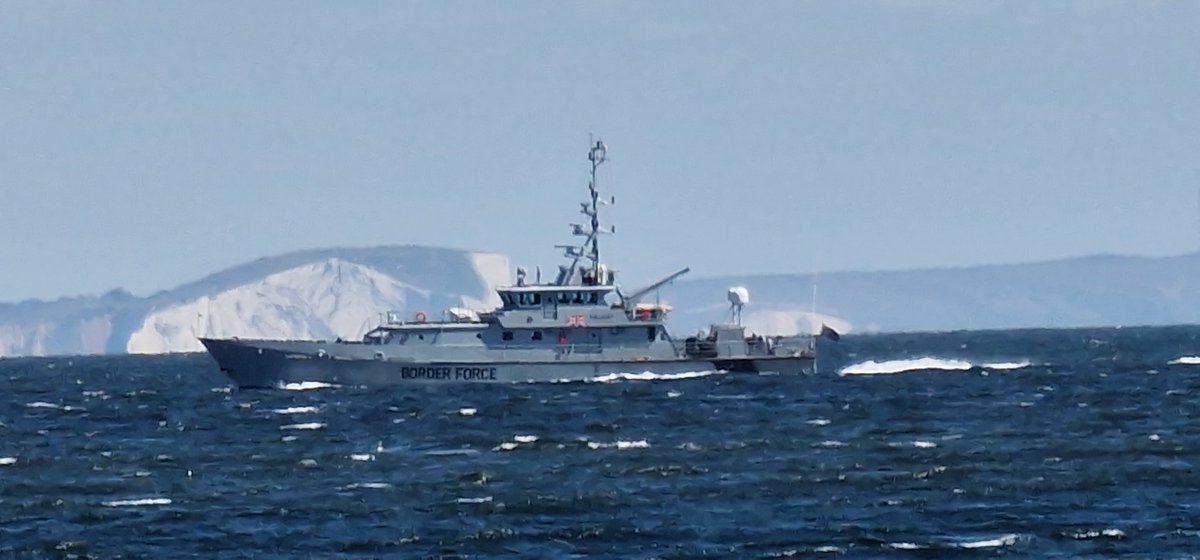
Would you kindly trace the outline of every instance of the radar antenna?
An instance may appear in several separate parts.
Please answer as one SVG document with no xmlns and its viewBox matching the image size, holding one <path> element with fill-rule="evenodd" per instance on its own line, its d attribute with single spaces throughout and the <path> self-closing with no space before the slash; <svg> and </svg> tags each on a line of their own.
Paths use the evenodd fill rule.
<svg viewBox="0 0 1200 560">
<path fill-rule="evenodd" d="M 729 288 L 727 295 L 730 302 L 730 307 L 731 321 L 736 325 L 742 325 L 742 311 L 745 305 L 749 303 L 750 299 L 749 292 L 744 286 L 736 286 Z"/>
</svg>

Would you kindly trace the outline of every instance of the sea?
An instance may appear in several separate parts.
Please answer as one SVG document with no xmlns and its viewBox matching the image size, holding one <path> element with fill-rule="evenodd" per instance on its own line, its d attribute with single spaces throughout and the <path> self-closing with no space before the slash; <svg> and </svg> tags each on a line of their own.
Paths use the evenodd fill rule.
<svg viewBox="0 0 1200 560">
<path fill-rule="evenodd" d="M 586 382 L 500 385 L 419 385 L 382 389 L 302 383 L 266 390 L 240 390 L 231 386 L 205 354 L 0 359 L 0 557 L 37 558 L 573 558 L 1070 557 L 1192 558 L 1200 546 L 1200 326 L 857 335 L 823 343 L 815 375 L 793 376 L 702 371 L 666 378 L 636 371 Z"/>
</svg>

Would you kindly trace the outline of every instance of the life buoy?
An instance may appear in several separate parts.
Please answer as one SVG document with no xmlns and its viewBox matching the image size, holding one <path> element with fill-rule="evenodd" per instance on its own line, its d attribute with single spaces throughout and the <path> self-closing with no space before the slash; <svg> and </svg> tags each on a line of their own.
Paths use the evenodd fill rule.
<svg viewBox="0 0 1200 560">
<path fill-rule="evenodd" d="M 416 311 L 415 318 L 416 322 L 420 323 L 424 323 L 427 319 L 427 315 L 422 311 Z"/>
</svg>

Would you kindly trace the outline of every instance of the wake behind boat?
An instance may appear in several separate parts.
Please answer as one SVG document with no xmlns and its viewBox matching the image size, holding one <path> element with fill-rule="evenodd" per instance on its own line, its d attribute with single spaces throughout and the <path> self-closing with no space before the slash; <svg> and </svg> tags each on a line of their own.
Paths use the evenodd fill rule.
<svg viewBox="0 0 1200 560">
<path fill-rule="evenodd" d="M 730 288 L 731 322 L 711 325 L 707 331 L 679 340 L 670 334 L 665 323 L 671 307 L 658 303 L 642 303 L 641 299 L 688 272 L 687 267 L 628 295 L 617 287 L 615 273 L 600 261 L 599 237 L 614 231 L 600 226 L 599 207 L 616 201 L 601 199 L 597 187 L 597 168 L 606 161 L 606 146 L 598 140 L 590 149 L 589 201 L 582 203 L 581 213 L 589 220 L 584 224 L 572 224 L 574 235 L 584 238 L 579 244 L 560 245 L 571 263 L 561 266 L 553 282 L 527 282 L 526 272 L 518 267 L 516 284 L 496 289 L 502 306 L 483 313 L 460 309 L 447 310 L 448 320 L 431 321 L 420 311 L 407 320 L 397 313 L 388 313 L 383 324 L 367 332 L 360 341 L 303 341 L 295 340 L 199 339 L 221 368 L 239 387 L 270 387 L 297 382 L 320 382 L 347 385 L 381 386 L 413 382 L 436 383 L 537 382 L 585 380 L 615 374 L 652 372 L 661 375 L 714 370 L 795 374 L 811 371 L 816 351 L 815 335 L 765 337 L 749 333 L 741 323 L 741 310 L 750 300 L 745 288 Z"/>
</svg>

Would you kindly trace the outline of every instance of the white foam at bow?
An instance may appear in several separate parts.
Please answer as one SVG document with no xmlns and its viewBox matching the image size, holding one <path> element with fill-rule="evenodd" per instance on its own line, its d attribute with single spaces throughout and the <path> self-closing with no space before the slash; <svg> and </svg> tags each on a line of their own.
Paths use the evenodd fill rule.
<svg viewBox="0 0 1200 560">
<path fill-rule="evenodd" d="M 599 376 L 588 379 L 592 382 L 606 383 L 625 380 L 638 381 L 665 380 L 674 380 L 698 378 L 713 375 L 722 372 L 714 371 L 705 371 L 683 372 L 671 374 L 659 374 L 648 371 L 640 373 L 616 373 Z"/>
</svg>

